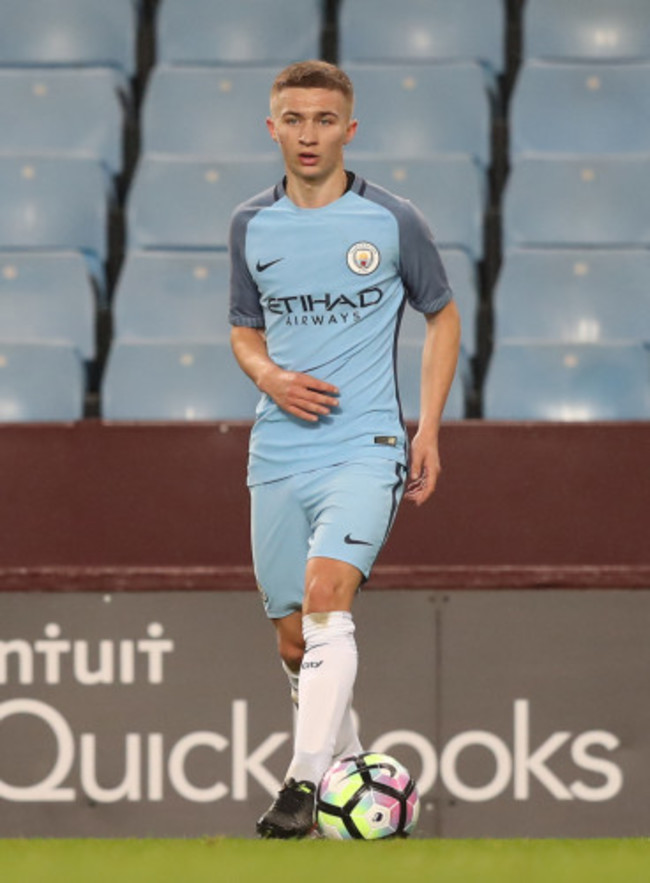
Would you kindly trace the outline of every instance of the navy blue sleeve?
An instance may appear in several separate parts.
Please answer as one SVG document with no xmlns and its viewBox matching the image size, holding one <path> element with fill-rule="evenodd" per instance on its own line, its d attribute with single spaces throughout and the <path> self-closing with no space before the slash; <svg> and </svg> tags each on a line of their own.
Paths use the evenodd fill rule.
<svg viewBox="0 0 650 883">
<path fill-rule="evenodd" d="M 408 203 L 398 217 L 400 232 L 400 260 L 401 274 L 409 301 L 413 307 L 421 312 L 430 314 L 439 312 L 452 298 L 452 293 L 441 258 L 428 225 L 420 211 L 412 203 Z"/>
<path fill-rule="evenodd" d="M 400 273 L 409 302 L 417 310 L 424 313 L 437 313 L 454 297 L 443 264 L 431 231 L 423 215 L 417 207 L 408 200 L 397 196 L 374 184 L 368 183 L 364 195 L 382 205 L 393 213 L 398 223 L 400 248 Z"/>
<path fill-rule="evenodd" d="M 238 208 L 233 215 L 230 228 L 229 248 L 230 256 L 230 298 L 229 321 L 231 325 L 255 328 L 264 328 L 265 324 L 259 297 L 259 291 L 250 273 L 246 259 L 246 232 L 248 223 L 255 212 L 245 205 Z"/>
</svg>

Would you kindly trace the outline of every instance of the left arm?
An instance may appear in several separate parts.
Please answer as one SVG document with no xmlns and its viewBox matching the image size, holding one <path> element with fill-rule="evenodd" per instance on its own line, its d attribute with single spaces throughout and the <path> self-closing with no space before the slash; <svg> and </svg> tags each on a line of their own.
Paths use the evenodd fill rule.
<svg viewBox="0 0 650 883">
<path fill-rule="evenodd" d="M 456 368 L 460 343 L 460 320 L 458 310 L 454 302 L 450 301 L 438 313 L 426 315 L 426 335 L 422 353 L 422 368 L 419 424 L 411 446 L 411 457 L 408 486 L 404 497 L 419 506 L 433 494 L 441 468 L 438 447 L 438 436 L 442 414 Z"/>
</svg>

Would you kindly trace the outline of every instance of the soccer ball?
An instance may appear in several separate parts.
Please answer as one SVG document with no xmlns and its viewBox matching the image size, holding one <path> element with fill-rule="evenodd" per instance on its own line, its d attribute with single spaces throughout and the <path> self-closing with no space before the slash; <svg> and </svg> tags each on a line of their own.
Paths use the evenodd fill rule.
<svg viewBox="0 0 650 883">
<path fill-rule="evenodd" d="M 335 763 L 324 775 L 317 790 L 316 816 L 320 832 L 328 839 L 358 839 L 371 840 L 395 836 L 405 837 L 412 833 L 418 820 L 420 803 L 415 783 L 406 768 L 395 759 L 385 754 L 366 752 L 357 756 L 345 758 Z"/>
</svg>

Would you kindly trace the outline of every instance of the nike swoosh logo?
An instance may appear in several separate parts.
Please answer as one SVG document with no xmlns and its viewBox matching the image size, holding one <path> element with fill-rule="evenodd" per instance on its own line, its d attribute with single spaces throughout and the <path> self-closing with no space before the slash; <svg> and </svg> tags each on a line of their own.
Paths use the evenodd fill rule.
<svg viewBox="0 0 650 883">
<path fill-rule="evenodd" d="M 326 643 L 322 643 L 316 644 L 309 648 L 305 650 L 304 655 L 306 655 L 316 649 L 326 646 Z"/>
<path fill-rule="evenodd" d="M 259 259 L 256 264 L 256 270 L 261 273 L 263 272 L 272 266 L 283 260 L 283 258 L 278 258 L 280 259 L 275 259 L 270 261 L 266 263 L 262 263 Z"/>
<path fill-rule="evenodd" d="M 364 540 L 353 539 L 349 533 L 344 537 L 344 541 L 346 544 L 357 545 L 366 545 L 370 546 L 373 544 Z"/>
</svg>

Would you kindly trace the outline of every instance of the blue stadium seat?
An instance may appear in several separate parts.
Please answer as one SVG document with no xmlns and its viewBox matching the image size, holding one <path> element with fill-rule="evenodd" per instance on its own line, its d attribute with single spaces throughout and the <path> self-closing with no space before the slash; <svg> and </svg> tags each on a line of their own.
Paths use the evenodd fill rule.
<svg viewBox="0 0 650 883">
<path fill-rule="evenodd" d="M 343 0 L 339 14 L 339 55 L 344 66 L 358 61 L 401 62 L 478 61 L 487 69 L 492 77 L 504 70 L 505 4 L 502 0 L 375 0 Z"/>
<path fill-rule="evenodd" d="M 584 250 L 518 249 L 506 253 L 493 297 L 495 317 L 495 340 L 500 342 L 510 339 L 521 339 L 570 343 L 618 341 L 644 341 L 650 343 L 650 250 Z"/>
<path fill-rule="evenodd" d="M 482 69 L 478 63 L 451 63 L 429 65 L 349 64 L 346 69 L 355 86 L 355 114 L 360 122 L 358 131 L 348 153 L 362 153 L 379 158 L 426 158 L 441 154 L 462 154 L 470 156 L 485 169 L 490 163 L 490 103 Z"/>
<path fill-rule="evenodd" d="M 273 186 L 281 179 L 283 171 L 282 160 L 278 157 L 267 161 L 243 161 L 213 162 L 146 157 L 141 160 L 130 192 L 127 208 L 128 240 L 129 248 L 146 249 L 188 249 L 211 250 L 227 247 L 230 219 L 233 209 L 241 202 L 258 192 Z"/>
<path fill-rule="evenodd" d="M 641 344 L 569 344 L 535 343 L 528 341 L 503 343 L 494 350 L 488 370 L 483 397 L 485 417 L 489 419 L 575 421 L 650 419 L 650 384 L 648 378 L 648 355 Z"/>
<path fill-rule="evenodd" d="M 145 94 L 142 115 L 142 148 L 144 153 L 207 158 L 269 157 L 277 154 L 278 148 L 269 135 L 265 122 L 269 112 L 269 93 L 271 84 L 277 72 L 276 68 L 251 68 L 177 67 L 162 65 L 154 68 Z"/>
<path fill-rule="evenodd" d="M 82 255 L 76 252 L 46 253 L 0 252 L 0 336 L 3 340 L 17 342 L 63 342 L 74 346 L 85 361 L 92 361 L 95 356 L 95 298 Z"/>
<path fill-rule="evenodd" d="M 469 157 L 436 157 L 400 160 L 378 159 L 355 154 L 352 144 L 347 156 L 347 166 L 369 180 L 414 202 L 425 216 L 439 245 L 443 247 L 463 249 L 477 262 L 483 256 L 483 218 L 485 207 L 485 177 Z"/>
<path fill-rule="evenodd" d="M 504 241 L 507 247 L 544 246 L 582 247 L 587 246 L 614 247 L 647 247 L 650 243 L 650 160 L 624 159 L 523 159 L 514 162 L 505 190 L 503 220 Z"/>
<path fill-rule="evenodd" d="M 89 66 L 114 67 L 127 76 L 134 76 L 136 68 L 136 42 L 139 4 L 134 0 L 0 0 L 0 65 L 17 66 Z"/>
<path fill-rule="evenodd" d="M 274 0 L 273 4 L 265 0 L 199 0 L 163 0 L 159 10 L 157 22 L 157 57 L 159 62 L 177 64 L 242 64 L 283 66 L 292 61 L 319 57 L 322 25 L 322 0 Z"/>
<path fill-rule="evenodd" d="M 112 194 L 110 180 L 101 164 L 89 159 L 41 157 L 0 156 L 0 251 L 29 250 L 76 250 L 84 255 L 89 271 L 102 291 L 105 287 L 104 263 L 107 257 L 108 235 L 108 211 Z"/>
<path fill-rule="evenodd" d="M 78 421 L 83 415 L 85 387 L 85 374 L 79 353 L 72 345 L 45 343 L 16 343 L 0 340 L 0 423 Z"/>
<path fill-rule="evenodd" d="M 636 154 L 650 156 L 650 63 L 606 65 L 600 64 L 567 64 L 530 61 L 521 68 L 516 84 L 510 110 L 511 156 L 543 154 L 606 155 L 622 158 Z"/>
<path fill-rule="evenodd" d="M 609 61 L 650 59 L 650 7 L 646 0 L 527 0 L 523 14 L 523 50 L 525 58 L 534 58 Z"/>
<path fill-rule="evenodd" d="M 476 352 L 476 320 L 479 296 L 474 265 L 466 253 L 456 249 L 441 248 L 440 252 L 461 318 L 463 348 L 470 357 Z M 407 304 L 404 310 L 400 331 L 400 340 L 409 340 L 421 343 L 424 335 L 424 320 L 422 315 Z"/>
<path fill-rule="evenodd" d="M 420 417 L 420 389 L 422 341 L 400 340 L 397 361 L 398 382 L 403 420 L 414 421 Z M 466 397 L 470 387 L 470 375 L 469 364 L 466 353 L 461 349 L 458 365 L 443 414 L 443 419 L 450 420 L 464 419 L 466 410 Z"/>
<path fill-rule="evenodd" d="M 116 342 L 112 348 L 102 386 L 102 416 L 108 420 L 188 421 L 205 420 L 252 420 L 260 394 L 254 385 L 239 368 L 232 353 L 229 343 L 216 341 L 208 343 Z"/>
<path fill-rule="evenodd" d="M 213 253 L 159 252 L 128 252 L 117 286 L 113 304 L 114 326 L 114 340 L 205 340 L 206 338 L 228 340 L 230 331 L 228 319 L 229 291 L 229 259 L 226 253 Z"/>
<path fill-rule="evenodd" d="M 56 70 L 0 69 L 0 149 L 0 153 L 31 154 L 53 154 L 90 157 L 104 162 L 112 175 L 121 172 L 123 164 L 124 114 L 114 75 L 107 69 L 78 70 Z"/>
</svg>

